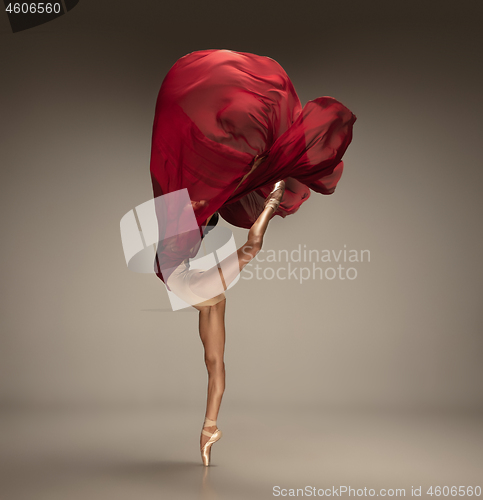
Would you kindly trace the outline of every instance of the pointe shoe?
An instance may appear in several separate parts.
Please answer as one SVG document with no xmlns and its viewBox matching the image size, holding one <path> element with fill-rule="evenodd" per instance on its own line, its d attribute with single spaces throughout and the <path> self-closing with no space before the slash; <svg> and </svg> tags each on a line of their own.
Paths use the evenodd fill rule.
<svg viewBox="0 0 483 500">
<path fill-rule="evenodd" d="M 275 212 L 279 206 L 283 198 L 285 190 L 285 184 L 284 179 L 276 183 L 272 191 L 268 196 L 264 204 L 264 208 L 270 207 Z"/>
<path fill-rule="evenodd" d="M 211 449 L 212 445 L 222 437 L 222 432 L 217 428 L 213 434 L 203 429 L 202 434 L 209 437 L 209 439 L 201 449 L 201 454 L 204 467 L 205 466 L 209 466 L 210 462 L 211 454 Z M 204 427 L 216 426 L 216 421 L 211 420 L 205 417 Z"/>
</svg>

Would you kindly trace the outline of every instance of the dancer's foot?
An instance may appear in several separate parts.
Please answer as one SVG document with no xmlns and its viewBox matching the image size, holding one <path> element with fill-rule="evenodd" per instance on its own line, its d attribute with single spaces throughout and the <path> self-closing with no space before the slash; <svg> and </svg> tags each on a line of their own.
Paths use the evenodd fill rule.
<svg viewBox="0 0 483 500">
<path fill-rule="evenodd" d="M 211 455 L 211 448 L 213 444 L 221 438 L 222 434 L 220 430 L 216 427 L 216 421 L 211 420 L 206 417 L 204 424 L 201 437 L 201 451 L 202 461 L 205 466 L 209 466 Z"/>
<path fill-rule="evenodd" d="M 270 193 L 265 201 L 265 208 L 269 207 L 273 209 L 273 212 L 275 212 L 279 206 L 283 198 L 285 190 L 285 182 L 282 180 L 276 183 L 271 193 Z"/>
</svg>

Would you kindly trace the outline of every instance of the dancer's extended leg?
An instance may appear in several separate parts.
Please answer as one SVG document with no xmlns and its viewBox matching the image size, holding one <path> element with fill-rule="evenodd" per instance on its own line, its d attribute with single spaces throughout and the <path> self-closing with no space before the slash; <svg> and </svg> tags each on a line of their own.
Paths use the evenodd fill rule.
<svg viewBox="0 0 483 500">
<path fill-rule="evenodd" d="M 202 297 L 210 298 L 220 294 L 220 277 L 225 290 L 235 279 L 246 265 L 257 255 L 261 248 L 263 243 L 263 238 L 268 226 L 268 224 L 283 197 L 285 186 L 284 181 L 279 181 L 270 195 L 264 209 L 249 231 L 247 240 L 245 244 L 237 250 L 236 258 L 229 256 L 221 262 L 219 267 L 216 266 L 206 271 L 194 273 L 190 279 L 190 287 L 194 293 Z"/>
</svg>

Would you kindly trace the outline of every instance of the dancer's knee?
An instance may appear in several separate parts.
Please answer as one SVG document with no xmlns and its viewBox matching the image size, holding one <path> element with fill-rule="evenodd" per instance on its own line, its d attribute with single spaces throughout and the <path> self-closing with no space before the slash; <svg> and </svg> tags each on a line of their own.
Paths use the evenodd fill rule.
<svg viewBox="0 0 483 500">
<path fill-rule="evenodd" d="M 262 247 L 263 241 L 263 236 L 257 235 L 250 235 L 249 233 L 247 244 L 246 246 L 250 247 L 254 255 L 258 254 Z"/>
<path fill-rule="evenodd" d="M 205 355 L 205 363 L 209 374 L 212 375 L 223 373 L 225 368 L 224 363 L 222 358 L 218 356 L 211 356 L 207 355 L 206 357 Z"/>
</svg>

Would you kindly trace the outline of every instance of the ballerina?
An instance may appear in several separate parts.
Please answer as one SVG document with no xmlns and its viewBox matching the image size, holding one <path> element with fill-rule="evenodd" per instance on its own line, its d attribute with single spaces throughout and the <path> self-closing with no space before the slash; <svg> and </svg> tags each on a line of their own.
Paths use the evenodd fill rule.
<svg viewBox="0 0 483 500">
<path fill-rule="evenodd" d="M 227 50 L 211 49 L 193 52 L 179 59 L 165 77 L 158 97 L 154 122 L 151 158 L 151 176 L 155 198 L 184 189 L 188 191 L 198 230 L 188 230 L 180 211 L 167 209 L 160 227 L 160 239 L 169 234 L 158 246 L 156 257 L 156 273 L 169 289 L 199 311 L 199 333 L 205 352 L 205 361 L 208 373 L 208 391 L 205 418 L 200 439 L 203 465 L 209 465 L 212 445 L 222 437 L 217 421 L 225 385 L 224 351 L 225 341 L 225 291 L 240 272 L 259 253 L 270 219 L 276 215 L 283 217 L 294 214 L 309 197 L 311 190 L 326 195 L 334 192 L 343 170 L 342 157 L 351 141 L 355 114 L 332 97 L 321 97 L 309 102 L 303 107 L 287 74 L 277 62 L 268 57 Z M 249 229 L 247 242 L 236 251 L 236 257 L 204 271 L 189 268 L 189 260 L 197 254 L 201 242 L 200 235 L 219 217 L 236 226 Z"/>
</svg>

